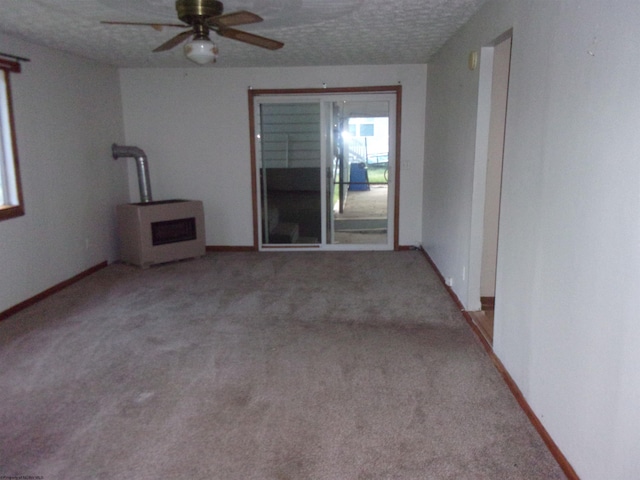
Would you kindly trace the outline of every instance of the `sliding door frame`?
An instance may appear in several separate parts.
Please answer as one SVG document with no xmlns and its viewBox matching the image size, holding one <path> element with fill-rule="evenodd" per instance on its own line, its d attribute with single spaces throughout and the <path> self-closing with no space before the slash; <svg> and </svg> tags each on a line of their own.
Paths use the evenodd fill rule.
<svg viewBox="0 0 640 480">
<path fill-rule="evenodd" d="M 402 85 L 391 85 L 389 86 L 374 86 L 358 87 L 291 89 L 248 89 L 250 148 L 251 169 L 253 237 L 254 249 L 259 251 L 259 236 L 260 228 L 258 224 L 260 218 L 258 210 L 257 171 L 256 144 L 257 137 L 255 117 L 255 101 L 258 96 L 289 96 L 293 99 L 297 96 L 316 95 L 322 97 L 323 95 L 342 94 L 389 93 L 395 94 L 395 162 L 393 180 L 394 178 L 393 227 L 393 250 L 399 250 L 399 214 L 401 134 Z"/>
</svg>

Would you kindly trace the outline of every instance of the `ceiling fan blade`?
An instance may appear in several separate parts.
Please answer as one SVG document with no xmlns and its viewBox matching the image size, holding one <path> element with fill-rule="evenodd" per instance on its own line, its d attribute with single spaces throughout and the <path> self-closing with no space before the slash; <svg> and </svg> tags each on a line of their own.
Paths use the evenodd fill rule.
<svg viewBox="0 0 640 480">
<path fill-rule="evenodd" d="M 100 23 L 104 24 L 113 25 L 122 25 L 145 26 L 149 26 L 153 28 L 158 31 L 161 31 L 163 27 L 167 26 L 168 27 L 176 27 L 185 28 L 189 25 L 181 24 L 175 24 L 155 23 L 133 22 L 109 21 L 101 21 Z"/>
<path fill-rule="evenodd" d="M 153 52 L 160 52 L 169 50 L 178 45 L 193 35 L 193 29 L 188 30 L 184 31 L 173 37 L 158 47 L 153 50 Z"/>
<path fill-rule="evenodd" d="M 217 31 L 218 34 L 224 37 L 236 40 L 253 45 L 272 50 L 276 50 L 283 47 L 284 43 L 271 39 L 246 32 L 230 28 L 219 28 Z"/>
<path fill-rule="evenodd" d="M 263 20 L 260 16 L 248 11 L 243 10 L 210 18 L 206 21 L 210 24 L 222 27 L 227 27 L 262 22 Z"/>
</svg>

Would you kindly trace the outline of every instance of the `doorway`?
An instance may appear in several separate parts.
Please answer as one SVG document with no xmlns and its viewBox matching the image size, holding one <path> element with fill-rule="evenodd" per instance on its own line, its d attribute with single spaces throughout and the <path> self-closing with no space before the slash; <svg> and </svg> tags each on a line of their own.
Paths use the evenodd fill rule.
<svg viewBox="0 0 640 480">
<path fill-rule="evenodd" d="M 490 344 L 493 340 L 499 222 L 502 182 L 502 174 L 511 52 L 512 32 L 509 31 L 495 40 L 492 45 L 482 48 L 481 54 L 478 116 L 472 221 L 472 238 L 477 240 L 472 241 L 469 274 L 469 301 L 472 318 Z"/>
<path fill-rule="evenodd" d="M 397 247 L 397 145 L 399 128 L 397 124 L 397 99 L 400 87 L 382 87 L 378 88 L 292 91 L 250 91 L 251 136 L 252 144 L 252 176 L 254 180 L 254 239 L 258 250 L 391 250 Z"/>
</svg>

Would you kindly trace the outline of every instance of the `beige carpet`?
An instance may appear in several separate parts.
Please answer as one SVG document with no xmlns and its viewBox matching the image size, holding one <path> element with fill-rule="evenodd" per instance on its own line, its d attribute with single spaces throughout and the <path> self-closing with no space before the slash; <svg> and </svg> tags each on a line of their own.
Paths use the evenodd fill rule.
<svg viewBox="0 0 640 480">
<path fill-rule="evenodd" d="M 215 253 L 203 258 L 143 270 L 115 264 L 0 323 L 0 476 L 34 475 L 48 480 L 101 479 L 548 479 L 564 477 L 435 275 L 419 252 L 304 252 L 295 253 Z"/>
</svg>

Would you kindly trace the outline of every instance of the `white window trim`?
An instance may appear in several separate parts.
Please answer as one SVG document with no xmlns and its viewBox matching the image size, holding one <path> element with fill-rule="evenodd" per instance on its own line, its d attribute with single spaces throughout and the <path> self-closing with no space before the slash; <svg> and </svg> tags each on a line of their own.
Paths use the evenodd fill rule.
<svg viewBox="0 0 640 480">
<path fill-rule="evenodd" d="M 24 211 L 21 188 L 14 122 L 12 108 L 11 89 L 9 76 L 10 72 L 20 73 L 20 64 L 0 59 L 0 221 L 23 215 Z"/>
</svg>

